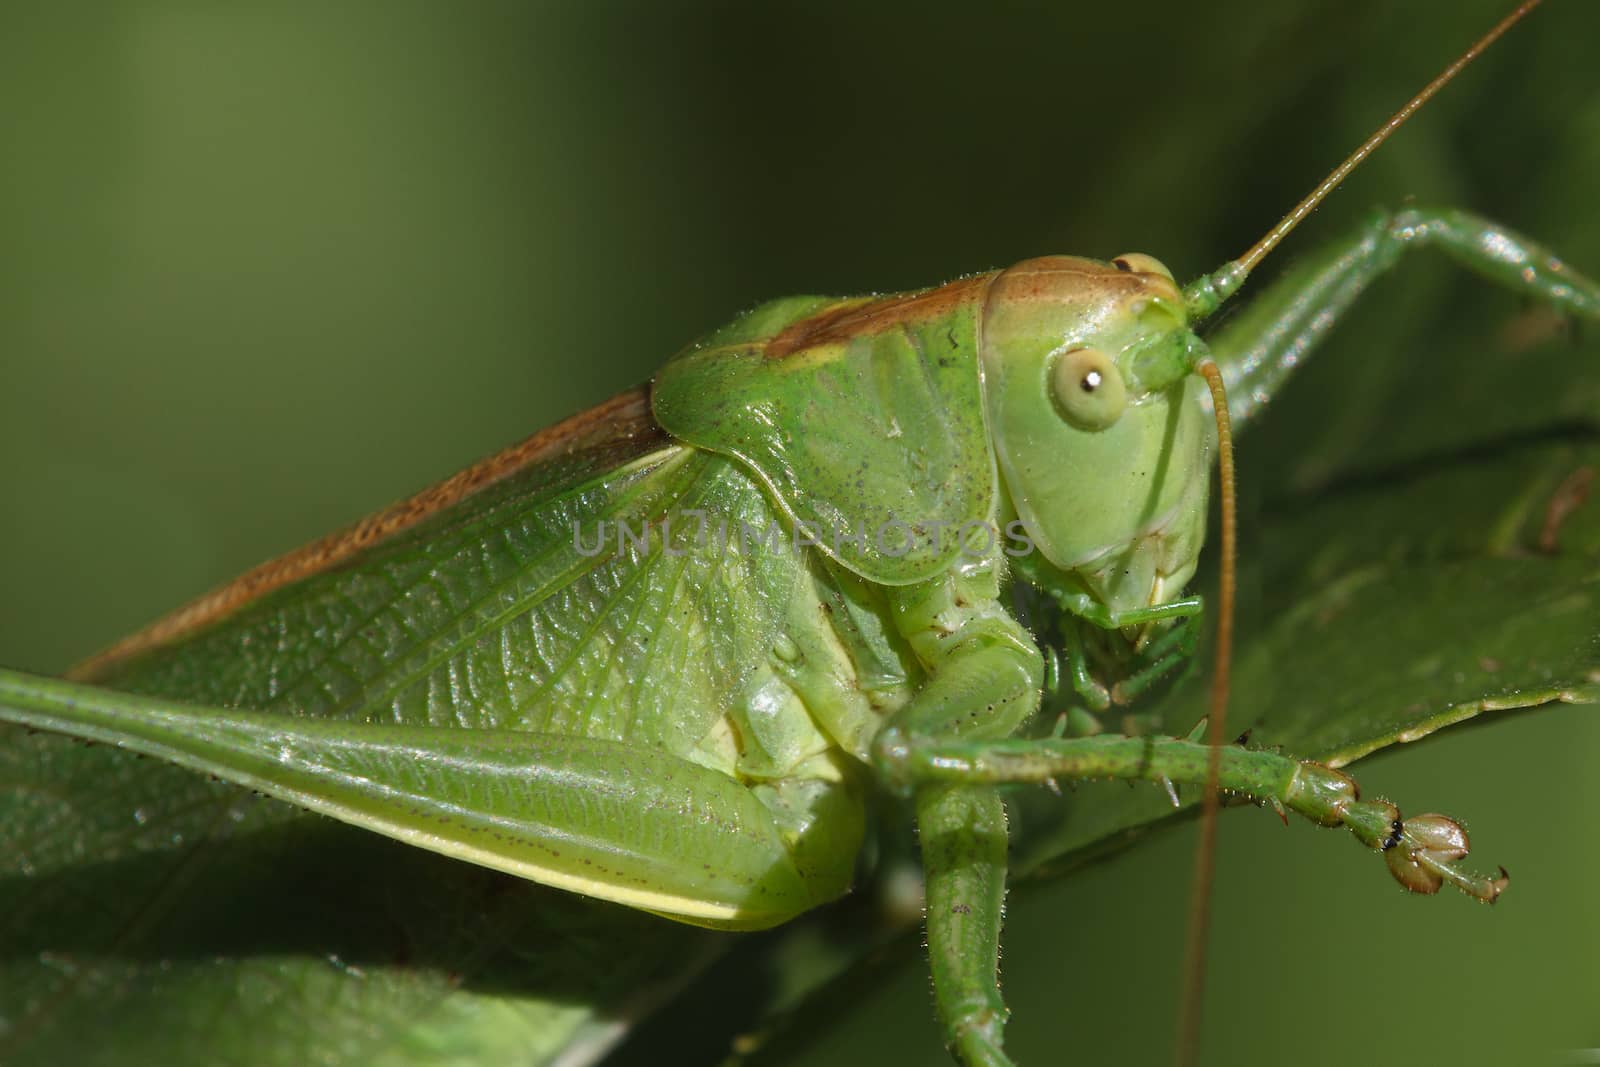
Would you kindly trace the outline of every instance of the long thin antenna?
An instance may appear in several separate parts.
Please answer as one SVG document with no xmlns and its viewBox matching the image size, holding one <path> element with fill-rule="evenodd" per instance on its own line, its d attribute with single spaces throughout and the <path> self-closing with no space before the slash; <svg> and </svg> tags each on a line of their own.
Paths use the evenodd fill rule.
<svg viewBox="0 0 1600 1067">
<path fill-rule="evenodd" d="M 1293 210 L 1234 262 L 1246 272 L 1251 270 L 1358 166 L 1440 90 L 1502 35 L 1539 5 L 1543 0 L 1525 0 L 1418 92 L 1312 190 Z"/>
<path fill-rule="evenodd" d="M 1211 684 L 1207 743 L 1210 747 L 1200 835 L 1193 884 L 1185 954 L 1185 989 L 1179 1016 L 1179 1063 L 1190 1063 L 1197 1049 L 1202 1015 L 1206 953 L 1215 853 L 1216 828 L 1220 805 L 1218 783 L 1230 684 L 1234 608 L 1236 591 L 1237 530 L 1236 487 L 1232 434 L 1222 373 L 1214 361 L 1205 358 L 1197 367 L 1211 391 L 1218 440 L 1221 517 L 1221 552 L 1214 670 Z"/>
<path fill-rule="evenodd" d="M 1220 805 L 1218 782 L 1230 680 L 1234 598 L 1236 587 L 1236 508 L 1232 437 L 1222 373 L 1209 358 L 1196 366 L 1210 388 L 1218 431 L 1222 513 L 1222 544 L 1216 660 L 1211 689 L 1208 729 L 1209 760 L 1186 946 L 1183 997 L 1180 1010 L 1176 1062 L 1182 1067 L 1189 1067 L 1197 1058 L 1202 1015 L 1217 821 Z M 1192 320 L 1204 319 L 1240 287 L 1248 274 L 1365 159 L 1480 54 L 1539 5 L 1543 0 L 1524 0 L 1417 93 L 1314 188 L 1296 207 L 1235 261 L 1185 287 L 1184 295 Z"/>
</svg>

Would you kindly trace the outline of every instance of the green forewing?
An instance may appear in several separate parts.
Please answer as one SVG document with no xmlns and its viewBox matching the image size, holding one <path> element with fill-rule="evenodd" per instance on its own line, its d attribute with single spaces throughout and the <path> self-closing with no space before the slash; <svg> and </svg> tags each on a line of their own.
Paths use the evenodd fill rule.
<svg viewBox="0 0 1600 1067">
<path fill-rule="evenodd" d="M 690 757 L 766 656 L 800 572 L 789 553 L 692 552 L 700 510 L 759 526 L 771 518 L 760 493 L 732 464 L 705 453 L 668 445 L 596 477 L 547 489 L 537 483 L 542 470 L 516 477 L 338 570 L 320 573 L 253 603 L 208 631 L 145 655 L 103 681 L 115 688 L 191 701 L 378 723 L 544 731 L 648 744 Z M 316 634 L 314 642 L 284 636 Z"/>
<path fill-rule="evenodd" d="M 0 1062 L 373 1062 L 486 1012 L 472 1048 L 514 1047 L 532 1063 L 553 1054 L 596 1023 L 596 1010 L 632 1003 L 710 943 L 702 932 L 455 862 L 133 753 L 4 727 L 0 778 Z M 789 554 L 664 553 L 659 523 L 696 507 L 759 523 L 772 516 L 762 491 L 731 462 L 641 434 L 532 466 L 349 563 L 273 593 L 183 641 L 120 665 L 105 681 L 135 692 L 411 731 L 455 727 L 491 731 L 501 750 L 515 749 L 514 730 L 634 743 L 721 771 L 732 757 L 710 727 L 763 663 L 800 571 Z M 596 543 L 593 521 L 656 523 L 648 544 L 585 555 Z M 193 1061 L 172 1060 L 174 1049 L 194 1049 Z"/>
<path fill-rule="evenodd" d="M 995 471 L 985 432 L 977 364 L 978 303 L 972 299 L 841 336 L 822 332 L 817 341 L 778 354 L 769 343 L 774 336 L 810 316 L 839 306 L 807 298 L 766 305 L 675 357 L 658 375 L 652 396 L 656 418 L 674 437 L 747 463 L 821 550 L 866 579 L 886 584 L 907 584 L 936 574 L 957 555 L 962 524 L 989 519 L 995 497 Z"/>
</svg>

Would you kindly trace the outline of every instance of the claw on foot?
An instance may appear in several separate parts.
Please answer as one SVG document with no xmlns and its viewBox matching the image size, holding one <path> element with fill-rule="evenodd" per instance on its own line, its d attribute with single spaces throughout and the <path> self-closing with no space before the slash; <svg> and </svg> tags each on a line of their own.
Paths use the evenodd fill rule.
<svg viewBox="0 0 1600 1067">
<path fill-rule="evenodd" d="M 1429 813 L 1406 819 L 1400 845 L 1385 854 L 1389 869 L 1398 882 L 1409 891 L 1421 894 L 1434 894 L 1447 882 L 1484 903 L 1493 903 L 1509 883 L 1509 876 L 1502 866 L 1495 877 L 1474 875 L 1461 869 L 1456 863 L 1470 852 L 1467 833 L 1457 822 L 1444 815 Z"/>
<path fill-rule="evenodd" d="M 1510 882 L 1503 867 L 1494 876 L 1475 874 L 1460 865 L 1470 849 L 1467 833 L 1454 819 L 1432 812 L 1403 820 L 1396 806 L 1384 800 L 1361 802 L 1355 782 L 1342 773 L 1317 764 L 1303 763 L 1287 798 L 1291 807 L 1324 826 L 1346 825 L 1367 846 L 1383 852 L 1391 875 L 1408 891 L 1421 894 L 1436 894 L 1447 882 L 1482 902 L 1492 903 Z"/>
</svg>

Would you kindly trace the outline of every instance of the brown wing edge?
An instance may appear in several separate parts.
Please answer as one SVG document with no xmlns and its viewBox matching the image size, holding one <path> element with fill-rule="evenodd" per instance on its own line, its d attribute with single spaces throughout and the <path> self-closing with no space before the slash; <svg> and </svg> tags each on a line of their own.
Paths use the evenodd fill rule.
<svg viewBox="0 0 1600 1067">
<path fill-rule="evenodd" d="M 71 668 L 65 676 L 72 681 L 94 682 L 124 660 L 181 638 L 219 620 L 260 597 L 296 581 L 335 568 L 360 553 L 536 463 L 622 439 L 657 437 L 664 443 L 669 439 L 651 414 L 649 384 L 638 386 L 570 417 L 476 463 L 450 477 L 353 524 L 260 565 L 188 603 Z"/>
</svg>

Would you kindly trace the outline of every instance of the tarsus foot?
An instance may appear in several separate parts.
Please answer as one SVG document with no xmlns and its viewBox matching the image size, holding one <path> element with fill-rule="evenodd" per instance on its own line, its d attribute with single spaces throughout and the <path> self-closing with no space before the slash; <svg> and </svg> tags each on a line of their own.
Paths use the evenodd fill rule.
<svg viewBox="0 0 1600 1067">
<path fill-rule="evenodd" d="M 1219 785 L 1227 797 L 1294 811 L 1323 826 L 1345 826 L 1367 847 L 1383 852 L 1391 874 L 1409 891 L 1432 894 L 1448 882 L 1480 901 L 1493 902 L 1510 881 L 1502 867 L 1494 876 L 1475 874 L 1461 865 L 1469 850 L 1467 833 L 1452 818 L 1430 813 L 1403 820 L 1397 806 L 1385 800 L 1362 801 L 1355 780 L 1342 772 L 1313 761 L 1302 761 L 1274 752 L 1227 746 L 1220 752 Z M 918 739 L 892 727 L 881 734 L 875 747 L 875 763 L 885 783 L 907 792 L 922 784 L 1040 783 L 1085 778 L 1119 778 L 1200 786 L 1206 781 L 1209 747 L 1192 739 L 1100 735 L 1084 738 L 1009 739 L 989 742 Z"/>
</svg>

